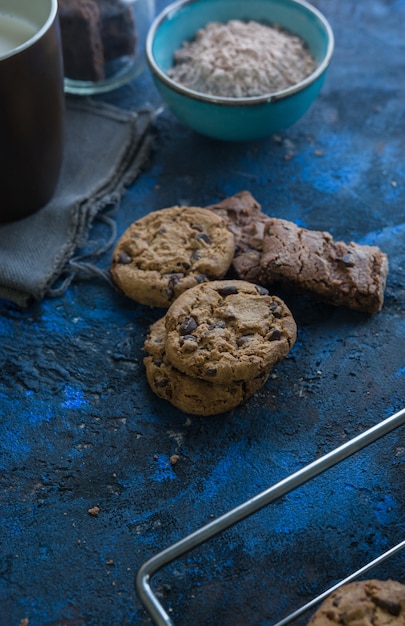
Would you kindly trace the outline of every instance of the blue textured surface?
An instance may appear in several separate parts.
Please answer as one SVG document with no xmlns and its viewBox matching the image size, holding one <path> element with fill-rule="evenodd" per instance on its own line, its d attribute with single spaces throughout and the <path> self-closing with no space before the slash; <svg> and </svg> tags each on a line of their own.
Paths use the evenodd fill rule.
<svg viewBox="0 0 405 626">
<path fill-rule="evenodd" d="M 292 129 L 268 140 L 230 145 L 207 140 L 182 127 L 166 110 L 157 118 L 156 149 L 149 167 L 125 196 L 117 217 L 119 234 L 141 214 L 181 202 L 205 205 L 248 188 L 269 215 L 283 217 L 310 228 L 330 230 L 336 238 L 378 245 L 389 254 L 390 268 L 384 309 L 374 317 L 322 305 L 300 295 L 282 294 L 294 312 L 299 329 L 298 340 L 289 358 L 279 364 L 263 390 L 244 406 L 219 418 L 191 418 L 158 399 L 148 389 L 142 364 L 142 346 L 148 325 L 162 313 L 133 303 L 98 281 L 74 284 L 61 299 L 47 300 L 24 311 L 2 302 L 0 318 L 0 462 L 1 495 L 0 626 L 18 626 L 25 617 L 31 626 L 138 626 L 151 624 L 134 591 L 134 577 L 139 566 L 151 555 L 402 408 L 405 400 L 405 83 L 404 0 L 344 1 L 320 0 L 316 3 L 330 21 L 336 36 L 336 52 L 323 91 L 312 109 Z M 405 537 L 405 438 L 401 428 L 157 574 L 154 585 L 177 626 L 268 626 Z M 128 107 L 160 103 L 148 75 L 104 99 Z M 405 555 L 400 553 L 371 573 L 376 577 L 393 577 L 405 583 Z M 101 509 L 97 517 L 87 514 L 95 505 Z M 169 463 L 172 454 L 180 455 L 176 466 Z M 108 253 L 101 264 L 109 266 Z"/>
</svg>

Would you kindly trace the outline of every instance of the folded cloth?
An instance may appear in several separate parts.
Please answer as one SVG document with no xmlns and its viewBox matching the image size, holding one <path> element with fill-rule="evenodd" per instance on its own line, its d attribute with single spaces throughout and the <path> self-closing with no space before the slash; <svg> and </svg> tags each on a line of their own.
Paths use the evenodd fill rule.
<svg viewBox="0 0 405 626">
<path fill-rule="evenodd" d="M 152 144 L 150 129 L 152 120 L 152 111 L 129 112 L 107 104 L 67 97 L 66 103 L 65 146 L 61 175 L 53 198 L 42 209 L 22 220 L 0 225 L 0 298 L 25 306 L 48 295 L 59 293 L 55 286 L 64 276 L 67 283 L 83 265 L 74 261 L 74 253 L 87 243 L 91 224 L 105 211 L 117 208 L 125 188 L 131 184 L 147 162 Z"/>
</svg>

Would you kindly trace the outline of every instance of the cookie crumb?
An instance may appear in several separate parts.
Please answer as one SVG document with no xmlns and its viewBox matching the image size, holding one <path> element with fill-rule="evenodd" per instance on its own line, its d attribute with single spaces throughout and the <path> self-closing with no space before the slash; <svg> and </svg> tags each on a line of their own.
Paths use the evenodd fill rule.
<svg viewBox="0 0 405 626">
<path fill-rule="evenodd" d="M 98 506 L 91 507 L 93 508 L 88 509 L 88 513 L 93 516 L 97 516 L 99 514 L 100 510 Z"/>
<path fill-rule="evenodd" d="M 170 461 L 171 465 L 175 465 L 178 461 L 179 459 L 179 455 L 175 455 L 177 454 L 170 456 Z"/>
<path fill-rule="evenodd" d="M 19 626 L 28 626 L 29 622 L 29 619 L 27 618 L 23 618 L 20 622 Z"/>
</svg>

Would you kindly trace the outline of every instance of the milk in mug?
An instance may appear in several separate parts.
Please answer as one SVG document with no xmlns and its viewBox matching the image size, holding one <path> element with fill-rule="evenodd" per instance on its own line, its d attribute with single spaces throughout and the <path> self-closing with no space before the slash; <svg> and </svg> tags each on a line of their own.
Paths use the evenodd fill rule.
<svg viewBox="0 0 405 626">
<path fill-rule="evenodd" d="M 0 58 L 9 54 L 13 50 L 33 37 L 38 30 L 38 27 L 34 24 L 23 18 L 7 13 L 0 11 Z"/>
</svg>

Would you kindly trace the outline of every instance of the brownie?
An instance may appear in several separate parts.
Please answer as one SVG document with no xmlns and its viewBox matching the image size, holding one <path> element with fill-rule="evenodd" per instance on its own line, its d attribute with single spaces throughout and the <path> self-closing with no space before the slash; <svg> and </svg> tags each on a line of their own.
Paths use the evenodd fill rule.
<svg viewBox="0 0 405 626">
<path fill-rule="evenodd" d="M 260 205 L 248 191 L 242 191 L 206 208 L 221 216 L 226 222 L 230 231 L 235 235 L 235 253 L 232 266 L 237 275 L 241 280 L 262 283 L 261 270 L 261 259 L 263 243 L 264 227 L 269 218 L 261 210 Z"/>
<path fill-rule="evenodd" d="M 97 82 L 104 79 L 104 49 L 100 29 L 100 13 L 96 0 L 58 0 L 65 76 L 72 79 Z"/>
<path fill-rule="evenodd" d="M 101 20 L 101 33 L 104 49 L 104 57 L 106 62 L 125 56 L 131 56 L 135 54 L 136 44 L 136 31 L 133 13 L 131 6 L 119 0 L 97 0 L 100 12 Z"/>
<path fill-rule="evenodd" d="M 120 0 L 58 0 L 64 62 L 66 76 L 71 79 L 98 82 L 105 78 L 105 63 L 127 56 L 135 55 L 136 39 L 135 25 L 131 6 Z"/>
<path fill-rule="evenodd" d="M 377 247 L 335 241 L 330 233 L 321 231 L 314 231 L 301 228 L 286 220 L 274 218 L 269 218 L 264 227 L 263 249 L 261 260 L 262 277 L 267 286 L 277 282 L 286 287 L 311 294 L 319 299 L 336 306 L 346 306 L 352 309 L 370 313 L 378 312 L 382 308 L 388 268 L 388 257 Z"/>
<path fill-rule="evenodd" d="M 220 215 L 226 222 L 235 239 L 235 253 L 231 268 L 237 278 L 269 287 L 277 282 L 284 287 L 307 293 L 318 299 L 336 306 L 345 306 L 360 311 L 372 313 L 378 312 L 382 308 L 388 269 L 388 258 L 378 247 L 334 241 L 330 233 L 321 231 L 313 231 L 298 227 L 290 221 L 270 217 L 262 212 L 260 205 L 248 191 L 243 191 L 206 208 Z"/>
</svg>

